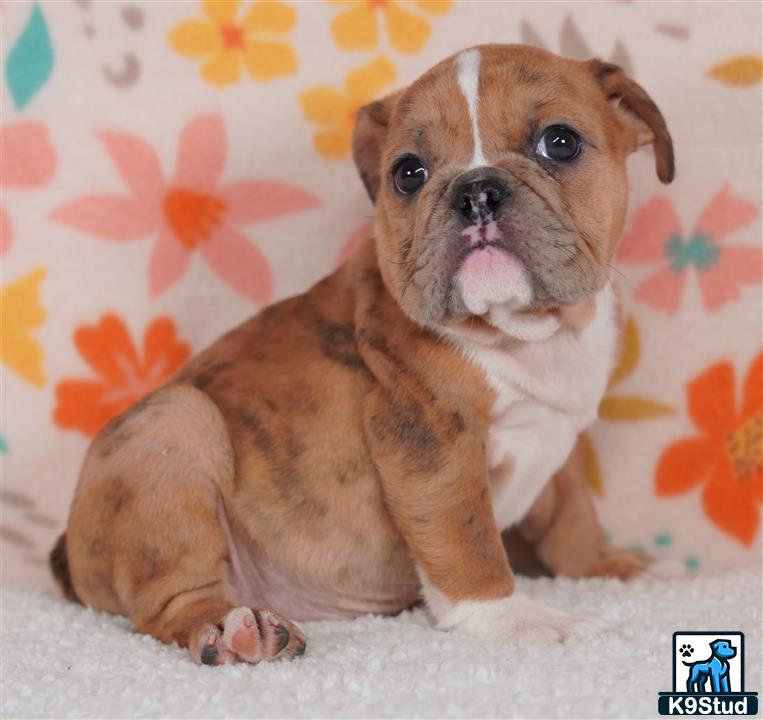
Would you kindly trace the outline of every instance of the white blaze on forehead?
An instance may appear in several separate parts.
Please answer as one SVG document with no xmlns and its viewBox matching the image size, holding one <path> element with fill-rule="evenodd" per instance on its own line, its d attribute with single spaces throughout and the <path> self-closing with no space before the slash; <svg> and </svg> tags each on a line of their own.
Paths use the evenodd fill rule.
<svg viewBox="0 0 763 720">
<path fill-rule="evenodd" d="M 470 49 L 459 54 L 457 58 L 458 76 L 458 83 L 466 101 L 469 114 L 471 120 L 474 150 L 471 166 L 476 167 L 486 165 L 487 163 L 483 154 L 478 123 L 478 96 L 480 59 L 480 51 L 476 49 Z"/>
</svg>

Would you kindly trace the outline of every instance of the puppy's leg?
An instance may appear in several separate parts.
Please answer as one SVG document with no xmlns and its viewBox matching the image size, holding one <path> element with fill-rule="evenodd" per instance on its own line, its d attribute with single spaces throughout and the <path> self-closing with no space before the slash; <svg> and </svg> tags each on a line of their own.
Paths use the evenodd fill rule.
<svg viewBox="0 0 763 720">
<path fill-rule="evenodd" d="M 538 558 L 552 573 L 576 577 L 612 576 L 627 579 L 646 570 L 650 562 L 648 557 L 634 551 L 619 549 L 607 543 L 597 518 L 594 503 L 583 476 L 566 466 L 552 478 L 520 525 L 521 533 L 534 545 Z"/>
<path fill-rule="evenodd" d="M 225 511 L 223 498 L 232 492 L 234 473 L 233 452 L 221 413 L 208 397 L 193 387 L 176 386 L 161 390 L 112 423 L 97 437 L 87 456 L 72 507 L 65 543 L 73 591 L 83 602 L 94 607 L 130 616 L 138 631 L 187 647 L 195 661 L 214 665 L 241 659 L 250 662 L 296 656 L 304 649 L 304 637 L 295 626 L 268 609 L 240 608 L 227 578 L 230 559 L 228 543 L 221 521 Z"/>
<path fill-rule="evenodd" d="M 507 639 L 521 636 L 549 642 L 562 641 L 575 633 L 590 634 L 595 626 L 565 613 L 546 608 L 516 592 L 514 578 L 495 523 L 487 483 L 487 463 L 480 433 L 469 433 L 463 422 L 452 424 L 453 411 L 418 402 L 414 389 L 405 396 L 400 389 L 393 401 L 381 396 L 368 408 L 367 427 L 375 464 L 379 470 L 386 504 L 415 561 L 422 586 L 422 593 L 435 623 L 441 629 L 463 631 L 479 637 Z"/>
</svg>

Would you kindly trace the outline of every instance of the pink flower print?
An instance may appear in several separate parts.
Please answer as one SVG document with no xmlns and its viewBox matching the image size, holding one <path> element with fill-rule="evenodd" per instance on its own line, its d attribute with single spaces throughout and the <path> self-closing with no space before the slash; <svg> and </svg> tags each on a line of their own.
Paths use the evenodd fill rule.
<svg viewBox="0 0 763 720">
<path fill-rule="evenodd" d="M 148 280 L 150 297 L 155 298 L 180 280 L 188 266 L 192 253 L 198 251 L 216 274 L 233 290 L 255 302 L 267 303 L 273 294 L 272 274 L 265 256 L 237 229 L 238 225 L 250 224 L 317 207 L 320 203 L 313 195 L 291 184 L 266 180 L 248 180 L 220 186 L 227 155 L 225 128 L 221 116 L 212 114 L 197 117 L 190 121 L 181 134 L 175 173 L 166 181 L 157 155 L 149 144 L 134 135 L 111 131 L 98 133 L 130 195 L 96 194 L 85 196 L 57 208 L 50 218 L 107 241 L 126 242 L 152 236 L 157 237 L 149 263 Z"/>
<path fill-rule="evenodd" d="M 702 213 L 691 235 L 685 237 L 671 201 L 664 197 L 655 197 L 633 213 L 630 230 L 624 235 L 616 259 L 626 263 L 659 265 L 657 270 L 636 287 L 635 297 L 646 304 L 673 314 L 679 307 L 688 271 L 691 266 L 697 272 L 701 295 L 706 309 L 712 313 L 740 296 L 739 285 L 761 282 L 763 274 L 763 251 L 758 247 L 721 244 L 727 236 L 751 223 L 759 214 L 758 206 L 732 195 L 727 182 L 711 200 Z"/>
<path fill-rule="evenodd" d="M 41 124 L 33 122 L 18 122 L 0 127 L 0 144 L 2 148 L 0 155 L 0 188 L 15 190 L 28 190 L 45 186 L 51 179 L 55 171 L 57 160 L 56 153 L 49 140 L 47 128 Z M 4 207 L 0 204 L 0 254 L 6 252 L 12 244 L 13 228 L 10 216 Z"/>
</svg>

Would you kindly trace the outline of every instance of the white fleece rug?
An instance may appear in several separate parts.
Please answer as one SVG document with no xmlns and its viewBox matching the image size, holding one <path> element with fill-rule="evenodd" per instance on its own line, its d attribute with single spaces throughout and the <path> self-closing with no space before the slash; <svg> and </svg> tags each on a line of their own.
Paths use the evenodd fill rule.
<svg viewBox="0 0 763 720">
<path fill-rule="evenodd" d="M 309 651 L 297 662 L 256 666 L 197 667 L 187 657 L 185 651 L 133 633 L 124 619 L 100 614 L 35 591 L 2 588 L 2 717 L 447 717 L 656 717 L 658 691 L 671 690 L 671 634 L 676 630 L 743 630 L 746 634 L 746 689 L 761 691 L 761 573 L 757 570 L 667 581 L 640 580 L 627 585 L 613 580 L 520 580 L 520 588 L 538 601 L 602 619 L 615 629 L 608 635 L 546 648 L 518 643 L 485 642 L 431 630 L 421 609 L 392 618 L 368 617 L 351 622 L 306 623 Z"/>
</svg>

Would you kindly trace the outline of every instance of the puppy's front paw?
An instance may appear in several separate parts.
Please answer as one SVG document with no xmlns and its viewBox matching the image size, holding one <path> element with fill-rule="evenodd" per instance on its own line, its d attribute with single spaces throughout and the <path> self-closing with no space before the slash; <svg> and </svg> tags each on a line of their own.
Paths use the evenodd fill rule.
<svg viewBox="0 0 763 720">
<path fill-rule="evenodd" d="M 456 604 L 437 624 L 441 629 L 462 631 L 481 638 L 493 638 L 506 640 L 517 639 L 549 644 L 564 642 L 570 638 L 581 637 L 589 638 L 607 632 L 607 626 L 595 620 L 582 618 L 540 605 L 519 594 L 515 594 L 507 598 L 485 601 L 463 601 Z"/>
</svg>

